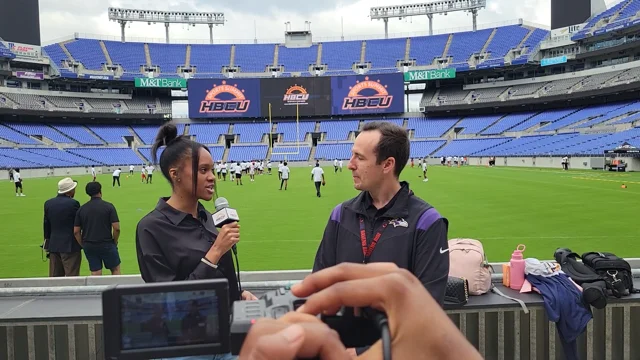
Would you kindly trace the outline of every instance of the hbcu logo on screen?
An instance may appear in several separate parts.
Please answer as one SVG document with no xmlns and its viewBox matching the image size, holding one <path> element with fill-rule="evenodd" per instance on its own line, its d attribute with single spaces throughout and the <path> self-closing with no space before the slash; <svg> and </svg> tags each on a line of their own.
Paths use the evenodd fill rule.
<svg viewBox="0 0 640 360">
<path fill-rule="evenodd" d="M 351 87 L 347 97 L 343 98 L 342 109 L 345 110 L 380 109 L 384 109 L 389 108 L 393 100 L 393 96 L 388 94 L 386 85 L 380 84 L 380 80 L 374 81 L 369 79 L 369 77 L 365 77 L 364 82 L 357 81 L 355 85 Z M 369 95 L 372 91 L 376 94 Z"/>
<path fill-rule="evenodd" d="M 305 88 L 299 85 L 295 84 L 296 85 L 290 87 L 286 92 L 283 97 L 283 101 L 284 105 L 308 105 L 308 101 L 310 97 L 310 95 Z"/>
<path fill-rule="evenodd" d="M 215 85 L 212 89 L 208 90 L 205 98 L 201 103 L 199 111 L 201 113 L 241 113 L 246 112 L 249 108 L 250 100 L 245 98 L 244 91 L 237 88 L 237 85 L 228 85 L 226 80 L 223 80 L 220 85 Z M 231 96 L 231 99 L 223 99 Z M 221 94 L 225 94 L 221 99 Z"/>
</svg>

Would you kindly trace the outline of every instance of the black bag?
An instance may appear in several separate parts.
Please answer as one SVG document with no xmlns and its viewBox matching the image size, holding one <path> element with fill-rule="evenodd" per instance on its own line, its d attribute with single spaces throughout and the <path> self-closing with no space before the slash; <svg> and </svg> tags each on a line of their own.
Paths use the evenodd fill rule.
<svg viewBox="0 0 640 360">
<path fill-rule="evenodd" d="M 468 300 L 469 296 L 468 288 L 468 281 L 463 278 L 453 277 L 449 276 L 447 282 L 445 294 L 445 304 L 462 306 L 466 304 Z"/>
<path fill-rule="evenodd" d="M 607 304 L 607 284 L 604 278 L 593 269 L 578 260 L 580 256 L 569 249 L 561 248 L 555 251 L 554 255 L 555 259 L 560 265 L 563 272 L 584 289 L 582 295 L 584 303 L 592 306 L 597 309 L 603 309 Z"/>
<path fill-rule="evenodd" d="M 598 274 L 603 277 L 609 289 L 615 297 L 620 298 L 639 291 L 634 288 L 632 271 L 629 263 L 625 260 L 611 253 L 601 252 L 587 252 L 582 255 L 582 259 L 583 263 L 593 269 Z"/>
</svg>

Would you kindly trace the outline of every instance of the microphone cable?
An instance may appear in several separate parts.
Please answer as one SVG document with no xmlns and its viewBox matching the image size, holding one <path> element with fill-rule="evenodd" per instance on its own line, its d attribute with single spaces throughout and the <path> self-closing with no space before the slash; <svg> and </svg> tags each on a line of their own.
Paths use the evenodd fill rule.
<svg viewBox="0 0 640 360">
<path fill-rule="evenodd" d="M 240 277 L 240 270 L 237 252 L 237 248 L 233 247 L 232 250 L 235 260 L 236 266 L 236 270 L 238 286 L 241 297 L 243 292 Z"/>
</svg>

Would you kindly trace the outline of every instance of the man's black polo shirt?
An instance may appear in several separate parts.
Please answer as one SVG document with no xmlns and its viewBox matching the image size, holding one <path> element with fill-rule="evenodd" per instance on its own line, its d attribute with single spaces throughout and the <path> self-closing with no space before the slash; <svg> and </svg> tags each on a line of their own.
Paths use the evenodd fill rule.
<svg viewBox="0 0 640 360">
<path fill-rule="evenodd" d="M 104 243 L 109 243 L 114 241 L 112 234 L 112 224 L 119 222 L 117 212 L 113 204 L 105 201 L 98 197 L 93 197 L 90 201 L 81 206 L 76 215 L 74 226 L 81 227 L 83 243 L 91 243 L 95 244 Z"/>
<path fill-rule="evenodd" d="M 218 234 L 217 230 L 214 225 L 211 213 L 206 210 L 202 204 L 198 204 L 199 219 L 195 219 L 192 215 L 180 211 L 165 203 L 169 198 L 161 198 L 155 209 L 138 222 L 136 233 L 136 245 L 139 268 L 144 282 L 160 282 L 224 278 L 228 280 L 231 303 L 241 299 L 231 250 L 224 254 L 219 260 L 217 270 L 201 261 L 213 244 Z"/>
</svg>

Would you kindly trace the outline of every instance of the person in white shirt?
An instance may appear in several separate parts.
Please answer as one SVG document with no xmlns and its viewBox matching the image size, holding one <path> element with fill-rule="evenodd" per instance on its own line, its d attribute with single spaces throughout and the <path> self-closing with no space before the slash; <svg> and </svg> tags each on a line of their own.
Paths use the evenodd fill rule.
<svg viewBox="0 0 640 360">
<path fill-rule="evenodd" d="M 283 166 L 284 166 L 282 161 L 281 160 L 278 166 L 278 172 L 279 180 L 282 180 L 282 170 Z"/>
<path fill-rule="evenodd" d="M 422 163 L 422 167 L 423 175 L 424 178 L 423 182 L 428 182 L 427 173 L 427 163 L 426 158 Z"/>
<path fill-rule="evenodd" d="M 452 158 L 453 157 L 449 156 L 447 158 L 447 166 L 450 167 L 451 167 Z"/>
<path fill-rule="evenodd" d="M 458 156 L 456 156 L 453 158 L 454 166 L 458 166 L 458 162 L 459 162 Z"/>
<path fill-rule="evenodd" d="M 568 168 L 569 160 L 567 156 L 564 156 L 562 159 L 562 164 L 563 170 L 568 170 Z"/>
<path fill-rule="evenodd" d="M 153 165 L 151 165 L 147 167 L 147 184 L 152 184 L 152 178 L 153 172 L 155 169 Z"/>
<path fill-rule="evenodd" d="M 235 166 L 233 166 L 233 170 L 235 174 L 236 182 L 237 185 L 243 185 L 242 180 L 242 166 L 240 162 L 237 162 Z"/>
<path fill-rule="evenodd" d="M 325 185 L 324 170 L 320 167 L 319 163 L 316 163 L 316 166 L 312 169 L 311 174 L 311 178 L 315 185 L 315 186 L 317 193 L 317 197 L 321 197 L 321 193 L 320 191 L 321 185 Z"/>
<path fill-rule="evenodd" d="M 341 173 L 343 170 L 343 160 L 340 160 L 339 163 L 339 167 Z"/>
<path fill-rule="evenodd" d="M 271 175 L 272 171 L 271 172 L 272 168 L 272 164 L 271 161 L 268 161 L 267 164 L 268 174 Z"/>
<path fill-rule="evenodd" d="M 338 158 L 334 159 L 334 173 L 337 173 L 339 168 L 338 167 L 338 159 L 336 159 Z"/>
<path fill-rule="evenodd" d="M 254 182 L 255 178 L 255 171 L 256 165 L 253 161 L 249 166 L 249 171 L 250 181 L 253 182 Z"/>
<path fill-rule="evenodd" d="M 290 170 L 287 165 L 287 162 L 285 161 L 281 169 L 281 184 L 280 189 L 281 191 L 284 184 L 284 190 L 287 190 L 288 182 L 290 171 Z"/>
<path fill-rule="evenodd" d="M 13 174 L 13 179 L 15 186 L 16 197 L 24 197 L 23 191 L 22 180 L 19 168 L 16 168 Z"/>
<path fill-rule="evenodd" d="M 112 187 L 115 187 L 116 181 L 117 183 L 120 188 L 120 175 L 122 171 L 120 167 L 113 172 L 113 180 Z"/>
<path fill-rule="evenodd" d="M 133 175 L 134 173 L 134 167 L 135 169 L 134 165 L 130 165 L 129 170 L 130 175 Z"/>
<path fill-rule="evenodd" d="M 96 171 L 94 166 L 92 166 L 91 169 L 91 174 L 93 178 L 93 180 L 91 181 L 95 182 L 96 180 Z"/>
<path fill-rule="evenodd" d="M 226 177 L 228 169 L 228 164 L 225 162 L 224 162 L 221 167 L 222 177 L 223 177 L 223 181 L 226 181 Z"/>
<path fill-rule="evenodd" d="M 146 180 L 147 172 L 146 165 L 143 164 L 141 168 L 141 181 L 143 184 Z"/>
<path fill-rule="evenodd" d="M 219 181 L 221 178 L 221 162 L 217 163 L 216 163 L 214 167 L 217 178 Z"/>
</svg>

